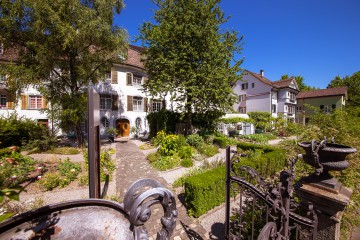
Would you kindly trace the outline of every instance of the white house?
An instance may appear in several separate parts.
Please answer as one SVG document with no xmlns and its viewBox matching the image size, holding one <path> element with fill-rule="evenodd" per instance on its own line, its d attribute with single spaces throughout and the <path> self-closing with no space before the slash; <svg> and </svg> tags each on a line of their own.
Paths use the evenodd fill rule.
<svg viewBox="0 0 360 240">
<path fill-rule="evenodd" d="M 144 49 L 140 47 L 130 45 L 128 49 L 128 57 L 124 62 L 115 64 L 104 77 L 104 81 L 99 82 L 95 87 L 100 96 L 100 111 L 101 125 L 100 134 L 106 134 L 106 128 L 110 127 L 114 127 L 118 129 L 119 137 L 126 137 L 131 135 L 131 128 L 136 127 L 140 133 L 149 130 L 146 117 L 149 112 L 160 110 L 169 98 L 163 99 L 152 99 L 147 96 L 142 89 L 142 85 L 147 78 L 143 63 L 141 60 L 141 53 Z M 45 98 L 33 87 L 29 87 L 22 93 L 18 103 L 14 103 L 14 97 L 7 91 L 6 80 L 6 76 L 0 76 L 0 115 L 7 116 L 15 111 L 18 115 L 35 120 L 50 127 L 51 122 L 41 110 L 49 106 Z M 4 54 L 2 50 L 0 53 L 0 64 L 7 64 L 17 57 L 15 53 L 11 52 Z"/>
<path fill-rule="evenodd" d="M 258 111 L 271 113 L 273 117 L 277 117 L 281 115 L 293 121 L 295 119 L 296 101 L 296 96 L 299 91 L 295 78 L 284 79 L 276 81 L 272 81 L 264 77 L 264 72 L 262 69 L 259 74 L 246 70 L 245 69 L 242 79 L 237 81 L 233 86 L 233 90 L 236 95 L 238 95 L 238 100 L 233 107 L 236 112 L 243 113 L 256 112 Z"/>
</svg>

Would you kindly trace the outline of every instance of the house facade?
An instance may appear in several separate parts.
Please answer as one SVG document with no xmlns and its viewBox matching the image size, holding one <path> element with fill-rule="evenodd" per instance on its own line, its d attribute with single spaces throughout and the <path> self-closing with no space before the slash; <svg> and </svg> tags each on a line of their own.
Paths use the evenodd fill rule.
<svg viewBox="0 0 360 240">
<path fill-rule="evenodd" d="M 297 100 L 296 113 L 296 122 L 300 123 L 304 125 L 306 124 L 314 113 L 314 109 L 320 109 L 326 113 L 330 113 L 337 109 L 341 110 L 345 107 L 345 103 L 347 99 L 347 87 L 339 87 L 335 88 L 323 89 L 305 92 L 301 92 L 296 96 Z"/>
<path fill-rule="evenodd" d="M 284 79 L 276 81 L 272 81 L 264 77 L 264 72 L 262 69 L 259 74 L 246 70 L 245 71 L 241 81 L 240 79 L 234 84 L 233 89 L 234 93 L 238 96 L 238 100 L 233 107 L 234 111 L 241 113 L 258 112 L 258 111 L 271 113 L 273 117 L 277 117 L 282 116 L 292 121 L 295 121 L 296 97 L 299 91 L 295 78 Z"/>
<path fill-rule="evenodd" d="M 123 62 L 114 64 L 111 70 L 105 74 L 104 80 L 94 86 L 100 96 L 100 135 L 106 135 L 106 129 L 112 127 L 118 129 L 118 137 L 127 137 L 136 133 L 130 130 L 136 130 L 137 134 L 149 130 L 146 117 L 149 112 L 158 111 L 165 105 L 167 99 L 153 99 L 146 95 L 142 88 L 143 83 L 147 80 L 147 75 L 145 71 L 143 63 L 141 60 L 141 54 L 144 49 L 140 47 L 130 45 L 128 49 L 128 56 Z M 6 76 L 1 76 L 0 81 L 0 115 L 5 117 L 14 112 L 21 116 L 35 120 L 50 127 L 53 123 L 46 116 L 42 109 L 50 107 L 45 98 L 37 91 L 35 87 L 30 87 L 22 92 L 18 102 L 15 102 L 15 97 L 11 95 L 6 86 Z M 9 54 L 0 54 L 0 64 L 7 64 L 16 56 Z"/>
</svg>

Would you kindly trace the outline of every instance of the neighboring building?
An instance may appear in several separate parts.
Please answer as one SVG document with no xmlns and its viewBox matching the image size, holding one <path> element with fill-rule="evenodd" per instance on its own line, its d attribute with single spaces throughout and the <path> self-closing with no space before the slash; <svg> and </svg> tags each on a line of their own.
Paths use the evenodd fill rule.
<svg viewBox="0 0 360 240">
<path fill-rule="evenodd" d="M 242 80 L 239 80 L 234 84 L 233 89 L 234 93 L 238 96 L 238 102 L 234 104 L 234 110 L 240 113 L 258 112 L 258 111 L 271 113 L 273 117 L 282 116 L 292 121 L 295 121 L 296 96 L 299 91 L 295 78 L 283 79 L 285 80 L 272 81 L 264 77 L 264 71 L 262 70 L 257 74 L 247 70 L 245 70 L 245 74 L 243 75 Z"/>
<path fill-rule="evenodd" d="M 304 124 L 308 122 L 310 117 L 315 112 L 312 108 L 306 106 L 311 106 L 322 110 L 326 113 L 330 113 L 336 109 L 343 109 L 345 105 L 345 101 L 347 100 L 347 87 L 339 87 L 335 88 L 331 88 L 311 91 L 301 92 L 296 96 L 297 100 L 296 113 L 297 111 L 296 118 L 296 122 Z"/>
<path fill-rule="evenodd" d="M 148 79 L 141 58 L 141 53 L 144 49 L 140 47 L 130 45 L 128 51 L 128 57 L 124 62 L 115 64 L 109 72 L 105 75 L 104 80 L 98 83 L 95 88 L 100 95 L 100 120 L 101 124 L 100 133 L 106 135 L 106 128 L 113 127 L 118 129 L 119 137 L 126 137 L 132 135 L 131 128 L 135 127 L 141 133 L 149 130 L 146 117 L 149 112 L 155 111 L 159 111 L 166 103 L 164 99 L 151 99 L 142 91 L 142 84 Z M 6 85 L 6 76 L 0 77 L 0 115 L 6 116 L 15 111 L 21 116 L 36 120 L 40 123 L 49 124 L 46 114 L 41 112 L 40 110 L 48 107 L 47 102 L 34 87 L 30 87 L 22 93 L 18 105 L 14 101 L 15 98 L 8 92 Z M 0 54 L 0 64 L 6 64 L 17 57 L 16 54 Z"/>
</svg>

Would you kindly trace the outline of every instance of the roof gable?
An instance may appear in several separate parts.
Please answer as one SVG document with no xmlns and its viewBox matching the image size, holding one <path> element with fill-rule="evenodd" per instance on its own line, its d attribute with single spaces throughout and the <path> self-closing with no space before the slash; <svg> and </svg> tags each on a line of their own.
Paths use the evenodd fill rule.
<svg viewBox="0 0 360 240">
<path fill-rule="evenodd" d="M 265 84 L 270 86 L 273 87 L 273 85 L 272 81 L 271 81 L 263 76 L 262 76 L 259 74 L 246 70 L 244 70 L 244 72 L 249 74 L 250 75 L 254 77 L 258 80 Z"/>
</svg>

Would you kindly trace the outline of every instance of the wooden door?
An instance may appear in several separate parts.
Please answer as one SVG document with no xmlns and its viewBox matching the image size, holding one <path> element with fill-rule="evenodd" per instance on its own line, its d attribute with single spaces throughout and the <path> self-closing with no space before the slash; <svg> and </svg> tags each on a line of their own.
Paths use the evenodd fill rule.
<svg viewBox="0 0 360 240">
<path fill-rule="evenodd" d="M 118 131 L 118 133 L 119 133 L 117 137 L 128 137 L 130 133 L 130 124 L 128 120 L 126 119 L 120 119 L 116 121 L 116 127 Z"/>
</svg>

